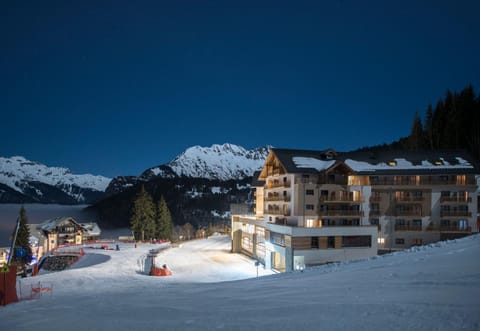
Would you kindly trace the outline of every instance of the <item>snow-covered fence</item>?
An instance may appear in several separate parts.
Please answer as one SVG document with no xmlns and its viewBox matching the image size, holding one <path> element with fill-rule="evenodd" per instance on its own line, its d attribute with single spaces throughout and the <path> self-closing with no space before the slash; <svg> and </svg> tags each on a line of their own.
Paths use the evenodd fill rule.
<svg viewBox="0 0 480 331">
<path fill-rule="evenodd" d="M 53 291 L 53 286 L 51 283 L 39 282 L 32 283 L 26 282 L 19 280 L 17 283 L 17 294 L 20 300 L 29 300 L 38 299 L 47 294 L 52 297 Z"/>
</svg>

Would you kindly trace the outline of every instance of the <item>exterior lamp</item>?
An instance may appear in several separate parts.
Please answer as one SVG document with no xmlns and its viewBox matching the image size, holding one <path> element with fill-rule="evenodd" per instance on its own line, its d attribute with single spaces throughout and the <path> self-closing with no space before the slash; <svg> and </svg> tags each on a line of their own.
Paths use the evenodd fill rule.
<svg viewBox="0 0 480 331">
<path fill-rule="evenodd" d="M 305 268 L 305 265 L 303 264 L 296 264 L 295 269 L 298 271 L 303 272 Z"/>
</svg>

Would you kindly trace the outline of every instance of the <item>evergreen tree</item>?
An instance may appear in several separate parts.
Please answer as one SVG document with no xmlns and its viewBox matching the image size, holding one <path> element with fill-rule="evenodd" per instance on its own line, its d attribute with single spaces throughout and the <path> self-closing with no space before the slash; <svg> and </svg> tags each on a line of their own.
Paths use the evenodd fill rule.
<svg viewBox="0 0 480 331">
<path fill-rule="evenodd" d="M 443 138 L 446 127 L 447 118 L 445 106 L 443 100 L 439 100 L 434 111 L 433 118 L 433 131 L 434 145 L 434 149 L 438 149 L 442 148 L 443 144 L 444 138 Z"/>
<path fill-rule="evenodd" d="M 30 244 L 30 231 L 28 225 L 28 220 L 25 208 L 22 206 L 20 210 L 20 218 L 19 227 L 17 235 L 15 242 L 15 249 L 16 251 L 14 255 L 12 255 L 12 262 L 22 268 L 25 268 L 25 265 L 31 262 L 32 258 L 32 250 Z M 17 249 L 23 249 L 23 256 L 17 256 Z"/>
<path fill-rule="evenodd" d="M 131 229 L 134 234 L 136 240 L 154 239 L 155 235 L 155 209 L 153 201 L 149 193 L 145 189 L 144 185 L 141 185 L 140 191 L 137 194 L 134 201 L 131 219 L 130 220 Z"/>
<path fill-rule="evenodd" d="M 426 144 L 429 150 L 434 148 L 434 139 L 433 118 L 433 109 L 431 105 L 432 104 L 429 104 L 427 109 L 425 121 L 425 127 L 424 129 L 426 137 Z"/>
<path fill-rule="evenodd" d="M 173 223 L 171 214 L 167 204 L 162 194 L 157 206 L 156 225 L 156 237 L 159 239 L 166 239 L 171 240 L 173 232 Z"/>
<path fill-rule="evenodd" d="M 415 150 L 422 149 L 423 147 L 423 141 L 424 141 L 423 137 L 424 135 L 422 123 L 418 112 L 416 112 L 415 115 L 409 140 L 409 148 Z"/>
</svg>

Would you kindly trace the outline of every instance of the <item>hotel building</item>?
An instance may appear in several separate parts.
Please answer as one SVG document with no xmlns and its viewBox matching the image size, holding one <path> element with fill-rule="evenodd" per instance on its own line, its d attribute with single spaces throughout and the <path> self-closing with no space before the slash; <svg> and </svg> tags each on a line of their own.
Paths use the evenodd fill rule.
<svg viewBox="0 0 480 331">
<path fill-rule="evenodd" d="M 262 170 L 255 176 L 253 186 L 255 190 L 255 210 L 254 214 L 232 215 L 232 251 L 244 253 L 264 263 L 266 267 L 281 271 L 288 271 L 333 262 L 366 258 L 382 253 L 464 236 L 478 231 L 477 218 L 478 187 L 475 178 L 478 171 L 468 154 L 461 151 L 393 151 L 338 153 L 331 149 L 320 151 L 281 149 L 271 149 Z"/>
</svg>

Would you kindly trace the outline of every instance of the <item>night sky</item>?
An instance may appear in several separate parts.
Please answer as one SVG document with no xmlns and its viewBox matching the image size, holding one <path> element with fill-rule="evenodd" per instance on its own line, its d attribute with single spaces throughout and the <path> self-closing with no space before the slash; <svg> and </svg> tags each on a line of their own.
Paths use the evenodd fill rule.
<svg viewBox="0 0 480 331">
<path fill-rule="evenodd" d="M 162 1 L 87 1 L 1 1 L 0 3 L 0 109 L 1 113 L 0 156 L 7 157 L 17 155 L 52 166 L 64 166 L 76 173 L 90 173 L 108 176 L 137 175 L 149 167 L 168 162 L 190 146 L 229 143 L 238 144 L 248 149 L 266 145 L 285 148 L 350 150 L 365 146 L 391 142 L 409 134 L 415 111 L 423 116 L 429 103 L 435 104 L 448 90 L 459 91 L 470 84 L 480 93 L 480 1 L 357 1 L 184 1 L 180 0 Z"/>
</svg>

